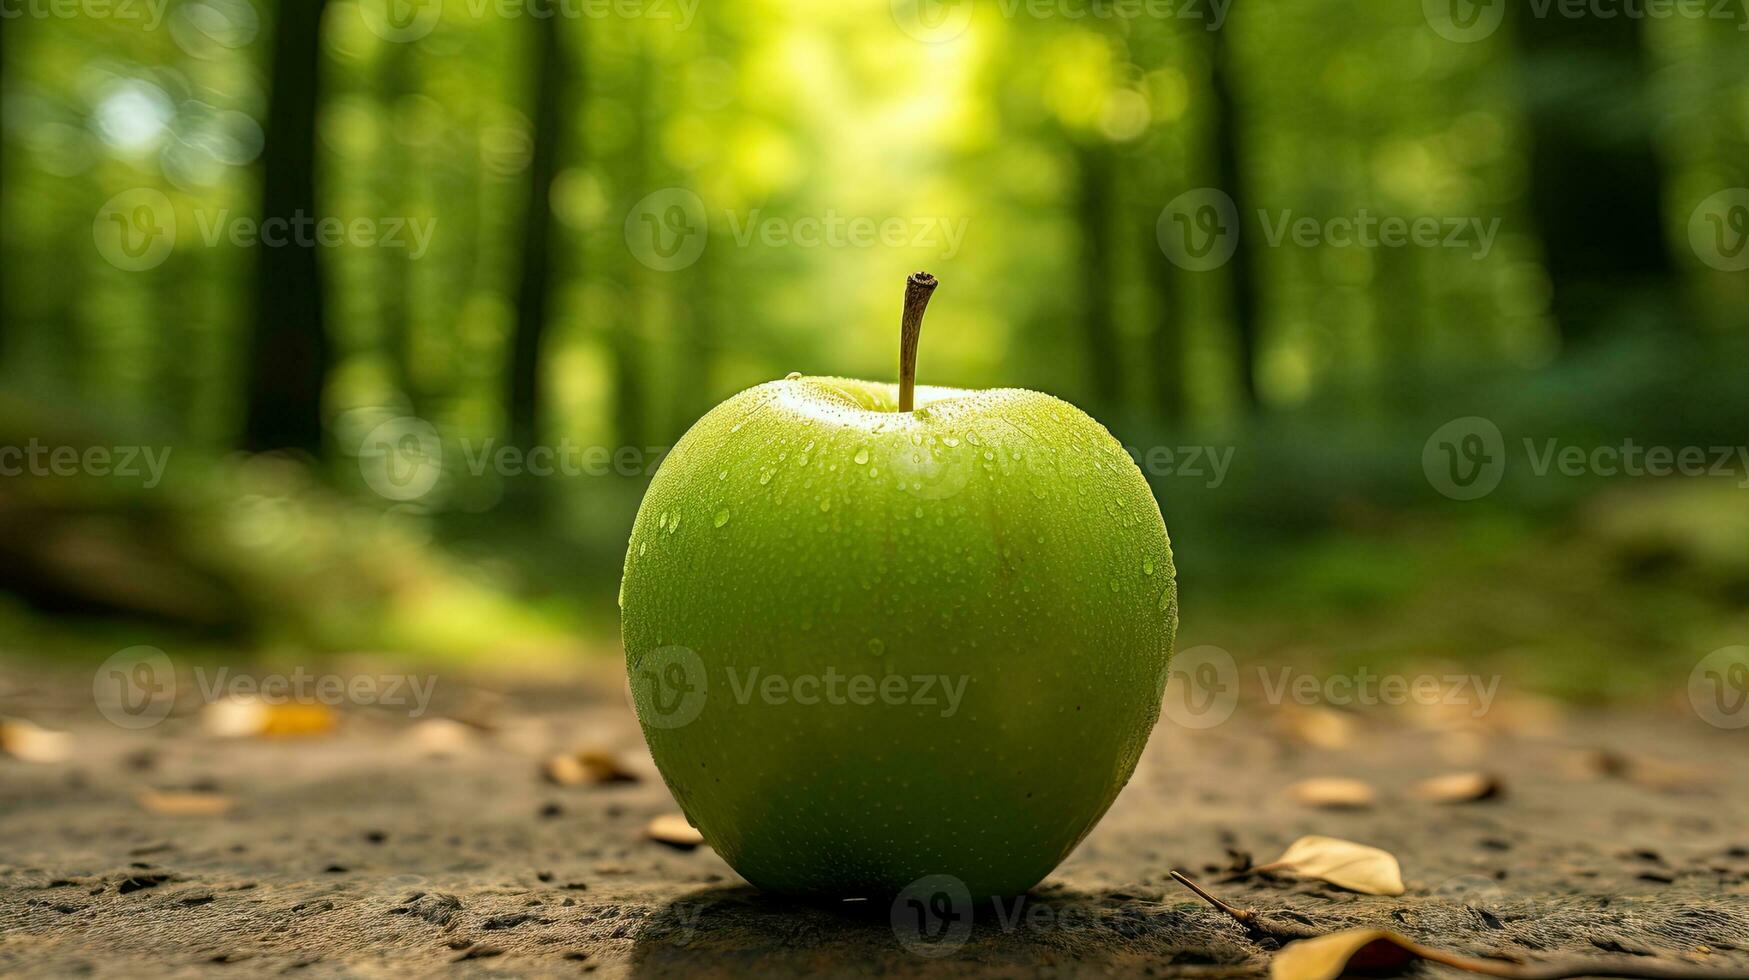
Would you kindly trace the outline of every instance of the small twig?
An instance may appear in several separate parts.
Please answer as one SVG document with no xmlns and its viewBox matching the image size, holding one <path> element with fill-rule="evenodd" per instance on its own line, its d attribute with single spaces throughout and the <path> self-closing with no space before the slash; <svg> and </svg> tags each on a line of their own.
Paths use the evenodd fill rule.
<svg viewBox="0 0 1749 980">
<path fill-rule="evenodd" d="M 1309 926 L 1282 921 L 1251 910 L 1234 906 L 1213 895 L 1192 879 L 1177 871 L 1170 871 L 1172 878 L 1220 911 L 1231 917 L 1254 935 L 1274 939 L 1280 942 L 1319 937 L 1325 933 Z"/>
</svg>

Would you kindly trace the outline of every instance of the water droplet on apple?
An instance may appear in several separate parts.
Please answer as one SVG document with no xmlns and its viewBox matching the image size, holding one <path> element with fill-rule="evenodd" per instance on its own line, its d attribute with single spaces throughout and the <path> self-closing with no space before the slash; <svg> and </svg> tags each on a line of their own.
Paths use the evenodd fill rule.
<svg viewBox="0 0 1749 980">
<path fill-rule="evenodd" d="M 823 512 L 828 512 L 831 508 L 831 502 L 829 498 L 822 498 L 819 505 L 819 509 Z"/>
<path fill-rule="evenodd" d="M 646 554 L 647 548 L 647 541 L 639 543 L 638 554 L 640 558 Z"/>
<path fill-rule="evenodd" d="M 726 525 L 730 519 L 730 511 L 725 508 L 717 511 L 714 517 L 713 522 L 714 527 L 720 528 Z"/>
<path fill-rule="evenodd" d="M 1145 575 L 1151 576 L 1154 572 L 1154 564 L 1151 556 L 1144 559 L 1142 568 Z"/>
<path fill-rule="evenodd" d="M 792 371 L 785 376 L 785 380 L 791 380 L 789 381 L 797 380 L 803 377 L 803 373 Z"/>
<path fill-rule="evenodd" d="M 979 437 L 975 430 L 967 430 L 966 439 L 969 443 L 975 446 L 982 445 Z"/>
<path fill-rule="evenodd" d="M 718 477 L 719 481 L 727 480 L 729 473 L 727 469 L 719 470 Z"/>
<path fill-rule="evenodd" d="M 868 642 L 868 647 L 871 653 L 876 656 L 880 656 L 884 654 L 885 650 L 885 642 L 878 638 L 871 638 Z"/>
<path fill-rule="evenodd" d="M 1162 592 L 1158 602 L 1157 609 L 1164 612 L 1169 606 L 1172 593 L 1169 587 Z"/>
<path fill-rule="evenodd" d="M 943 438 L 942 441 L 947 447 L 952 448 L 957 447 L 960 443 L 960 439 L 950 435 Z"/>
<path fill-rule="evenodd" d="M 867 464 L 869 457 L 868 450 L 864 447 L 859 449 L 853 458 L 855 463 L 859 465 Z"/>
<path fill-rule="evenodd" d="M 759 481 L 762 486 L 769 484 L 775 472 L 773 469 L 766 469 L 762 471 Z"/>
</svg>

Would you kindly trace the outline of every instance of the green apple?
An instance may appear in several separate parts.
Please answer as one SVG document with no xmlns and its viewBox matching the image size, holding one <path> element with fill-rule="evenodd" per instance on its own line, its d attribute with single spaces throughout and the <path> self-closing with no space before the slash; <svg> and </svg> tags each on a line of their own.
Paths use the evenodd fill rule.
<svg viewBox="0 0 1749 980">
<path fill-rule="evenodd" d="M 742 391 L 701 418 L 667 456 L 648 489 L 632 529 L 621 592 L 624 642 L 633 697 L 649 748 L 673 795 L 712 848 L 750 882 L 771 892 L 837 898 L 891 896 L 925 875 L 953 875 L 976 897 L 1022 893 L 1047 875 L 1092 829 L 1130 777 L 1156 720 L 1178 619 L 1174 566 L 1162 515 L 1133 459 L 1099 423 L 1064 401 L 1032 391 L 916 388 L 910 385 L 925 294 L 907 309 L 900 385 L 797 375 Z"/>
</svg>

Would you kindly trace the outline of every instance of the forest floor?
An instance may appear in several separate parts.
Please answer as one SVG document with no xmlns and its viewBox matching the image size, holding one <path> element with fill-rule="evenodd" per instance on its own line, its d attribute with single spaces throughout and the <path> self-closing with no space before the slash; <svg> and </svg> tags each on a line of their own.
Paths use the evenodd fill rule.
<svg viewBox="0 0 1749 980">
<path fill-rule="evenodd" d="M 1320 928 L 1375 924 L 1445 948 L 1538 960 L 1578 953 L 1749 973 L 1749 783 L 1744 736 L 1658 709 L 1578 714 L 1541 701 L 1502 701 L 1480 722 L 1440 714 L 1242 707 L 1227 724 L 1199 731 L 1162 721 L 1130 786 L 1084 844 L 1029 897 L 974 907 L 964 944 L 923 946 L 894 926 L 886 907 L 796 905 L 751 890 L 706 846 L 686 851 L 645 838 L 646 824 L 676 807 L 654 770 L 610 667 L 591 678 L 491 692 L 444 678 L 425 718 L 346 708 L 330 731 L 293 737 L 215 735 L 214 709 L 183 704 L 159 725 L 133 732 L 106 722 L 93 707 L 90 675 L 0 673 L 0 712 L 68 735 L 21 751 L 50 761 L 0 757 L 0 975 L 142 975 L 740 975 L 1024 976 L 1097 974 L 1223 977 L 1266 972 L 1272 950 L 1168 878 L 1178 868 L 1232 901 Z M 1380 846 L 1400 858 L 1407 892 L 1374 898 L 1279 875 L 1242 873 L 1309 833 Z M 543 759 L 582 748 L 617 756 L 630 779 L 565 786 L 543 777 Z M 1292 797 L 1295 781 L 1332 775 L 1363 779 L 1378 795 L 1371 806 L 1316 808 Z M 1424 777 L 1479 769 L 1499 780 L 1493 799 L 1441 805 L 1410 791 Z M 325 719 L 287 717 L 284 728 L 321 727 Z"/>
</svg>

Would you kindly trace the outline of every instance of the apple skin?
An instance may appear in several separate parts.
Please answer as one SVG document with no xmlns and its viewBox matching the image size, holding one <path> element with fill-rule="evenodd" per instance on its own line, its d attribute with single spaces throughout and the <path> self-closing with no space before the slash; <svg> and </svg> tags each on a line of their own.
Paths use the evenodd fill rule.
<svg viewBox="0 0 1749 980">
<path fill-rule="evenodd" d="M 651 753 L 675 799 L 709 844 L 746 879 L 768 892 L 825 898 L 890 897 L 925 875 L 952 874 L 976 897 L 1020 894 L 1055 868 L 1097 823 L 1131 775 L 1157 718 L 1178 621 L 1175 572 L 1164 520 L 1143 476 L 1119 443 L 1096 421 L 1062 400 L 1032 391 L 918 388 L 916 412 L 899 413 L 895 385 L 794 375 L 741 392 L 703 416 L 671 451 L 653 479 L 634 522 L 621 589 L 623 637 L 633 698 Z M 836 704 L 828 696 L 831 674 L 840 677 Z M 854 692 L 848 677 L 871 678 Z"/>
</svg>

